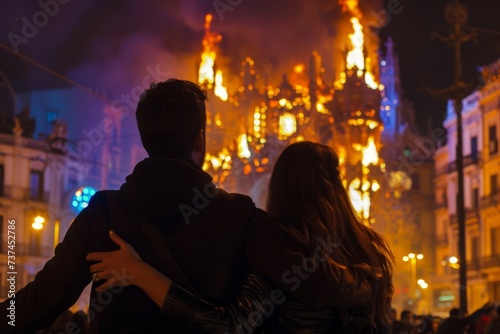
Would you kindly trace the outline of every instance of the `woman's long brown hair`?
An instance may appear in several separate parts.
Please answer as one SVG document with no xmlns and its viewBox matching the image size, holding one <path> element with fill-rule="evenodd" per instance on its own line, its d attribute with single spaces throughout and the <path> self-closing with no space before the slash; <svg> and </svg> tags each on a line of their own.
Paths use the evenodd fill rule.
<svg viewBox="0 0 500 334">
<path fill-rule="evenodd" d="M 320 268 L 340 282 L 346 280 L 354 282 L 359 286 L 368 281 L 373 291 L 373 304 L 368 306 L 375 310 L 373 321 L 379 326 L 383 326 L 389 322 L 388 314 L 393 293 L 392 277 L 394 264 L 394 257 L 389 247 L 381 235 L 361 223 L 353 208 L 347 192 L 342 183 L 338 169 L 339 163 L 337 154 L 328 146 L 310 142 L 300 142 L 291 145 L 284 150 L 276 162 L 269 185 L 267 209 L 271 217 L 281 221 L 291 235 L 311 253 L 317 248 L 319 239 L 331 238 L 332 242 L 339 247 L 334 251 L 324 255 L 329 260 L 321 262 Z"/>
</svg>

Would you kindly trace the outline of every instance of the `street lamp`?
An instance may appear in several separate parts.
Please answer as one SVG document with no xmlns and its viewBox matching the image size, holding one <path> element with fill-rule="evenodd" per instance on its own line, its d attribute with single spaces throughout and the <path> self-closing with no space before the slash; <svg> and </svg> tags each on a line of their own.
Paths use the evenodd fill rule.
<svg viewBox="0 0 500 334">
<path fill-rule="evenodd" d="M 422 260 L 424 256 L 421 254 L 409 253 L 409 254 L 403 257 L 403 261 L 406 262 L 410 262 L 411 266 L 411 293 L 412 299 L 414 299 L 416 290 L 415 286 L 415 282 L 417 282 L 416 273 L 416 261 L 418 260 Z"/>
<path fill-rule="evenodd" d="M 43 224 L 45 221 L 45 219 L 41 216 L 39 215 L 34 218 L 34 222 L 32 224 L 32 228 L 36 230 L 41 230 L 43 228 Z"/>
<path fill-rule="evenodd" d="M 54 250 L 57 245 L 58 245 L 59 241 L 60 222 L 59 219 L 55 219 L 54 222 L 54 228 L 53 235 L 54 239 L 53 242 Z M 32 224 L 32 228 L 35 230 L 39 230 L 43 229 L 45 221 L 45 218 L 39 215 L 38 215 L 34 218 L 34 222 Z"/>
</svg>

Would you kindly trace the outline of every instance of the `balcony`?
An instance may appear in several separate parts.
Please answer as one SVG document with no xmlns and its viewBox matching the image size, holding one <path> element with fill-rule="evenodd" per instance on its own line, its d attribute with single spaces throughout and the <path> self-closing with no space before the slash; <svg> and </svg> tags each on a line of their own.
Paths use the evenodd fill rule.
<svg viewBox="0 0 500 334">
<path fill-rule="evenodd" d="M 481 262 L 481 268 L 493 268 L 498 267 L 500 270 L 500 254 L 496 254 L 498 255 L 494 255 L 487 257 L 483 257 L 480 262 Z"/>
<path fill-rule="evenodd" d="M 465 217 L 466 223 L 470 223 L 471 220 L 476 221 L 478 221 L 480 217 L 480 213 L 479 209 L 475 208 L 473 209 L 469 208 L 465 208 Z M 450 225 L 454 225 L 458 223 L 458 218 L 457 214 L 453 214 L 451 215 L 450 216 Z"/>
<path fill-rule="evenodd" d="M 480 201 L 480 208 L 482 209 L 492 207 L 494 207 L 500 204 L 500 193 L 496 193 L 498 194 L 492 194 L 489 196 L 482 197 Z"/>
<path fill-rule="evenodd" d="M 477 152 L 474 154 L 470 154 L 466 156 L 464 156 L 463 160 L 464 168 L 468 166 L 474 165 L 478 165 L 480 161 L 480 158 L 481 152 Z M 452 173 L 456 171 L 456 161 L 449 163 L 447 167 L 447 174 Z"/>
</svg>

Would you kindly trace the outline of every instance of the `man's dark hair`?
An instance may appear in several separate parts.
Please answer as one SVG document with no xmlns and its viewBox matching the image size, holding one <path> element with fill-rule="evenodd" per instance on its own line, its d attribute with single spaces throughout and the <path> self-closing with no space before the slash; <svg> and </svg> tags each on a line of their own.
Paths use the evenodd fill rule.
<svg viewBox="0 0 500 334">
<path fill-rule="evenodd" d="M 206 125 L 206 113 L 205 102 L 207 98 L 206 92 L 193 82 L 175 79 L 170 79 L 164 82 L 154 83 L 142 95 L 137 107 L 136 116 L 139 131 L 142 143 L 150 157 L 190 158 L 196 137 L 200 129 L 205 131 Z"/>
<path fill-rule="evenodd" d="M 402 320 L 406 318 L 409 319 L 411 318 L 412 312 L 409 310 L 403 310 L 400 315 L 401 319 Z"/>
<path fill-rule="evenodd" d="M 455 317 L 460 316 L 460 310 L 457 308 L 452 308 L 450 311 L 450 317 Z"/>
</svg>

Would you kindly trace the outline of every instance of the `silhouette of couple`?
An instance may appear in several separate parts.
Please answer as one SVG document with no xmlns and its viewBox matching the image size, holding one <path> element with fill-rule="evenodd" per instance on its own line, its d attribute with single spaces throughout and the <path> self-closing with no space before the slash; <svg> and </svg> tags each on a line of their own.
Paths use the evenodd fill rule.
<svg viewBox="0 0 500 334">
<path fill-rule="evenodd" d="M 275 164 L 269 185 L 267 212 L 256 208 L 250 197 L 225 192 L 214 185 L 211 177 L 201 169 L 205 154 L 206 92 L 193 82 L 172 79 L 152 85 L 144 92 L 138 104 L 136 116 L 142 143 L 150 157 L 138 163 L 118 191 L 98 191 L 87 206 L 75 219 L 53 257 L 36 276 L 34 281 L 16 293 L 16 327 L 9 326 L 4 315 L 0 329 L 2 333 L 30 333 L 49 326 L 63 312 L 75 303 L 85 286 L 93 279 L 89 311 L 90 325 L 94 333 L 252 333 L 342 333 L 383 332 L 387 327 L 392 295 L 393 255 L 383 238 L 358 220 L 341 180 L 338 157 L 332 149 L 324 145 L 308 142 L 292 144 L 284 150 Z M 4 312 L 11 301 L 7 300 L 1 304 Z"/>
</svg>

